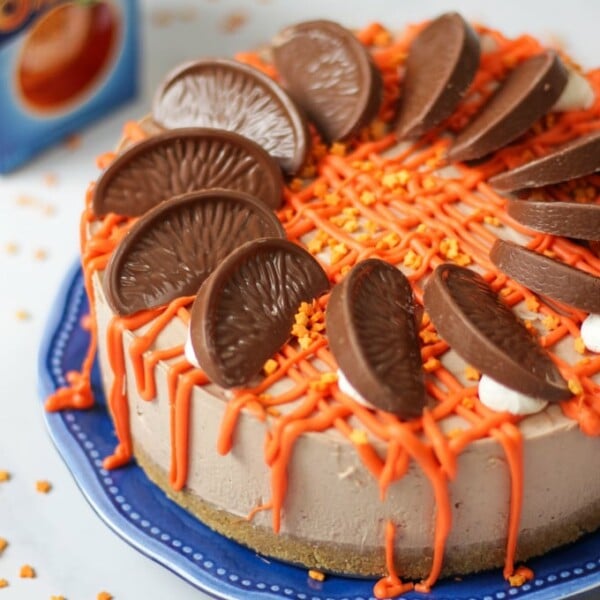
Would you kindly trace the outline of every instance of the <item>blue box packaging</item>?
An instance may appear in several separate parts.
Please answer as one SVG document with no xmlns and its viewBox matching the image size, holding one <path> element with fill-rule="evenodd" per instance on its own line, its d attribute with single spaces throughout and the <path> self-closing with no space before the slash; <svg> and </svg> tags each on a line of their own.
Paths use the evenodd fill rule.
<svg viewBox="0 0 600 600">
<path fill-rule="evenodd" d="M 85 125 L 135 96 L 138 82 L 138 32 L 139 24 L 137 0 L 0 0 L 0 173 L 5 173 L 15 168 L 46 147 L 81 129 Z"/>
</svg>

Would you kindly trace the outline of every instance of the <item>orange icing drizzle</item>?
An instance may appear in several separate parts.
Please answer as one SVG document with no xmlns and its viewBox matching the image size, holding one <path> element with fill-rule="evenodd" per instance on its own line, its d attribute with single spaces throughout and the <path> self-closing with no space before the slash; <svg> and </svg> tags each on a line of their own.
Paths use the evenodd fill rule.
<svg viewBox="0 0 600 600">
<path fill-rule="evenodd" d="M 380 579 L 375 585 L 373 590 L 375 597 L 381 599 L 395 597 L 409 591 L 413 590 L 415 586 L 411 583 L 406 583 L 402 582 L 396 571 L 394 556 L 394 547 L 396 528 L 392 521 L 386 522 L 385 537 L 385 551 L 386 567 L 388 575 Z"/>
<path fill-rule="evenodd" d="M 584 313 L 566 306 L 550 305 L 495 269 L 487 254 L 496 237 L 494 227 L 507 226 L 529 237 L 528 247 L 551 254 L 576 267 L 600 276 L 600 259 L 588 250 L 568 240 L 533 232 L 511 219 L 504 210 L 505 200 L 485 183 L 490 176 L 544 154 L 573 137 L 600 128 L 600 70 L 586 74 L 598 98 L 591 109 L 551 115 L 538 122 L 530 133 L 474 168 L 456 164 L 461 177 L 448 180 L 437 175 L 448 143 L 439 133 L 460 130 L 493 92 L 495 82 L 517 63 L 542 50 L 540 44 L 528 35 L 509 40 L 494 30 L 478 28 L 497 42 L 497 49 L 482 55 L 481 65 L 467 97 L 447 121 L 422 139 L 389 157 L 381 155 L 396 144 L 395 135 L 373 127 L 364 131 L 356 143 L 327 150 L 316 137 L 309 166 L 316 174 L 310 182 L 294 181 L 285 190 L 285 205 L 278 213 L 289 238 L 330 255 L 324 267 L 333 283 L 339 281 L 353 264 L 373 255 L 402 267 L 414 287 L 415 296 L 422 305 L 422 278 L 444 261 L 478 265 L 489 284 L 511 307 L 523 302 L 536 303 L 539 320 L 549 318 L 555 326 L 538 332 L 540 343 L 547 348 L 566 379 L 579 382 L 582 392 L 560 406 L 566 416 L 577 421 L 583 433 L 600 436 L 600 386 L 590 378 L 600 372 L 600 356 L 589 355 L 570 365 L 553 351 L 557 342 L 577 338 Z M 264 457 L 271 470 L 271 499 L 249 511 L 248 520 L 260 511 L 271 510 L 273 530 L 279 532 L 287 485 L 287 469 L 297 438 L 306 433 L 335 429 L 354 444 L 362 463 L 378 482 L 382 500 L 393 483 L 405 474 L 412 459 L 430 480 L 436 503 L 432 566 L 428 577 L 414 587 L 421 592 L 430 589 L 441 573 L 445 542 L 453 524 L 448 482 L 458 475 L 458 455 L 472 443 L 487 436 L 496 439 L 505 452 L 510 476 L 510 501 L 504 577 L 509 578 L 514 572 L 523 490 L 522 440 L 516 416 L 489 410 L 478 401 L 476 385 L 464 385 L 443 364 L 447 347 L 424 314 L 422 357 L 427 367 L 426 390 L 435 403 L 418 419 L 408 422 L 378 410 L 369 410 L 338 390 L 336 383 L 321 380 L 323 372 L 312 363 L 315 357 L 332 372 L 338 367 L 322 336 L 302 351 L 291 341 L 275 357 L 278 368 L 253 389 L 236 390 L 225 408 L 216 451 L 227 455 L 235 442 L 235 430 L 242 411 L 268 422 Z M 181 298 L 164 307 L 125 318 L 114 317 L 107 328 L 110 361 L 114 379 L 108 403 L 120 444 L 105 461 L 107 469 L 126 463 L 132 455 L 123 337 L 126 331 L 136 332 L 129 352 L 137 391 L 148 402 L 156 396 L 156 366 L 166 366 L 170 406 L 171 458 L 170 483 L 176 491 L 184 488 L 188 476 L 190 418 L 193 389 L 208 382 L 206 375 L 185 361 L 182 344 L 162 350 L 152 349 L 158 336 L 174 318 L 188 324 L 190 298 Z M 91 276 L 105 268 L 111 254 L 133 220 L 110 214 L 98 222 L 90 209 L 93 186 L 89 187 L 82 222 L 82 261 L 92 320 L 95 324 L 95 298 Z M 399 39 L 390 41 L 381 25 L 373 24 L 356 34 L 370 48 L 384 80 L 384 98 L 379 116 L 380 125 L 393 119 L 401 82 L 398 67 L 404 61 L 410 43 L 423 24 L 409 27 Z M 69 387 L 58 390 L 47 402 L 48 410 L 91 407 L 93 401 L 89 380 L 97 345 L 96 332 L 92 326 L 90 346 L 80 372 L 68 374 Z M 414 588 L 398 578 L 394 558 L 395 525 L 390 521 L 385 528 L 385 553 L 388 575 L 376 584 L 374 592 L 379 599 Z M 570 200 L 583 188 L 600 189 L 600 177 L 596 175 L 534 192 L 552 200 Z M 276 78 L 273 67 L 251 52 L 237 57 Z M 147 137 L 140 125 L 127 123 L 123 133 L 128 142 L 137 142 Z M 465 425 L 457 431 L 445 432 L 441 420 L 452 414 L 462 417 Z M 348 418 L 358 419 L 367 436 L 365 443 L 356 441 Z M 285 379 L 293 384 L 283 393 L 269 393 L 273 385 Z M 369 438 L 385 442 L 385 456 L 380 456 Z M 114 152 L 99 157 L 102 168 L 114 160 Z M 324 310 L 328 295 L 318 300 Z"/>
</svg>

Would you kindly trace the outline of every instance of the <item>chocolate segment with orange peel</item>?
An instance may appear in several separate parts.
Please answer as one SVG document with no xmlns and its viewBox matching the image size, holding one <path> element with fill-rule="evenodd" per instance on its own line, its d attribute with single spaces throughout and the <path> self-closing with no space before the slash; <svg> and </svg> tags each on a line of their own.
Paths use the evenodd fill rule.
<svg viewBox="0 0 600 600">
<path fill-rule="evenodd" d="M 379 71 L 374 64 L 368 51 L 351 32 L 337 23 L 325 19 L 305 22 L 286 28 L 275 37 L 272 48 L 274 63 L 285 88 L 296 102 L 305 112 L 328 142 L 343 140 L 357 133 L 376 116 L 381 102 L 383 82 Z"/>
<path fill-rule="evenodd" d="M 205 59 L 186 63 L 169 73 L 155 95 L 152 112 L 154 120 L 164 128 L 171 129 L 186 127 L 207 127 L 236 132 L 256 142 L 277 160 L 286 173 L 295 174 L 302 168 L 309 150 L 310 138 L 305 118 L 285 91 L 275 82 L 258 69 L 230 59 Z"/>
<path fill-rule="evenodd" d="M 510 192 L 528 188 L 536 188 L 558 183 L 591 174 L 600 170 L 600 131 L 594 131 L 578 137 L 560 146 L 548 154 L 515 168 L 492 177 L 489 181 L 490 185 L 501 192 Z"/>
<path fill-rule="evenodd" d="M 448 153 L 448 158 L 453 161 L 459 161 L 479 159 L 508 144 L 524 133 L 540 118 L 551 109 L 560 96 L 568 81 L 568 73 L 555 51 L 547 51 L 530 58 L 520 64 L 509 74 L 489 101 L 466 127 L 458 135 Z"/>
<path fill-rule="evenodd" d="M 490 258 L 495 265 L 510 277 L 535 292 L 547 297 L 591 313 L 600 313 L 600 278 L 591 274 L 541 254 L 509 241 L 501 240 L 496 240 L 490 252 Z"/>
<path fill-rule="evenodd" d="M 425 308 L 440 336 L 467 362 L 502 385 L 532 397 L 554 402 L 567 399 L 572 395 L 565 381 L 547 353 L 535 340 L 513 312 L 488 285 L 482 277 L 470 269 L 447 263 L 438 266 L 426 284 L 424 291 Z"/>
<path fill-rule="evenodd" d="M 377 259 L 368 259 L 358 263 L 332 291 L 326 311 L 326 327 L 330 348 L 344 376 L 358 393 L 375 407 L 406 419 L 420 416 L 425 404 L 425 392 L 415 304 L 410 283 L 400 270 L 387 262 Z"/>
<path fill-rule="evenodd" d="M 550 234 L 585 240 L 600 240 L 600 204 L 560 201 L 531 200 L 509 199 L 507 206 L 507 213 L 517 221 L 534 230 Z"/>
<path fill-rule="evenodd" d="M 242 192 L 227 190 L 210 190 L 190 193 L 160 204 L 140 218 L 127 232 L 111 257 L 104 276 L 104 288 L 107 299 L 114 312 L 123 316 L 164 305 L 181 296 L 194 295 L 202 283 L 231 251 L 248 241 L 266 237 L 286 237 L 283 227 L 273 212 L 261 201 Z"/>
<path fill-rule="evenodd" d="M 402 85 L 396 131 L 400 139 L 417 137 L 425 133 L 450 116 L 466 93 L 475 76 L 479 64 L 480 50 L 479 38 L 470 25 L 458 13 L 450 12 L 442 15 L 430 22 L 417 36 L 411 44 L 406 62 L 406 72 Z"/>
<path fill-rule="evenodd" d="M 191 346 L 201 368 L 213 382 L 225 388 L 239 387 L 248 384 L 261 370 L 265 362 L 275 354 L 289 339 L 295 315 L 302 302 L 309 302 L 328 290 L 330 285 L 327 275 L 317 260 L 299 245 L 284 239 L 261 239 L 244 244 L 227 256 L 200 288 L 191 311 L 190 330 Z"/>
<path fill-rule="evenodd" d="M 104 216 L 111 212 L 126 216 L 140 216 L 156 205 L 172 197 L 195 191 L 213 188 L 229 189 L 243 191 L 264 201 L 267 206 L 276 209 L 281 205 L 283 181 L 279 165 L 269 154 L 253 141 L 233 132 L 208 128 L 184 128 L 159 134 L 132 146 L 116 158 L 98 180 L 93 197 L 93 211 L 98 216 Z"/>
</svg>

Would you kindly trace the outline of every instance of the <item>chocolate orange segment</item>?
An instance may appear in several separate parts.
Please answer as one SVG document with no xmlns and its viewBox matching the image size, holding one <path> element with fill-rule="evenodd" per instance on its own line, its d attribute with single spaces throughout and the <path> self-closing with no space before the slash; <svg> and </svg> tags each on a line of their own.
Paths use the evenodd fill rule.
<svg viewBox="0 0 600 600">
<path fill-rule="evenodd" d="M 438 266 L 425 286 L 424 295 L 425 308 L 440 336 L 466 361 L 480 371 L 507 387 L 527 395 L 552 402 L 556 402 L 569 398 L 571 394 L 564 380 L 548 354 L 535 340 L 508 306 L 503 303 L 481 276 L 469 269 L 446 263 Z"/>
<path fill-rule="evenodd" d="M 310 140 L 305 120 L 287 93 L 271 79 L 255 68 L 227 59 L 201 60 L 184 64 L 170 73 L 157 91 L 153 106 L 153 117 L 158 124 L 169 129 L 185 127 L 207 127 L 233 131 L 253 140 L 275 158 L 286 172 L 294 174 L 302 167 L 309 149 Z"/>
<path fill-rule="evenodd" d="M 304 249 L 288 240 L 276 239 L 264 239 L 246 243 L 228 256 L 200 288 L 192 309 L 190 325 L 191 343 L 201 367 L 212 381 L 225 388 L 244 386 L 259 373 L 265 362 L 282 347 L 289 338 L 296 312 L 303 301 L 311 301 L 329 288 L 328 277 L 317 261 Z"/>
<path fill-rule="evenodd" d="M 367 50 L 351 32 L 335 22 L 324 20 L 317 20 L 297 24 L 282 31 L 273 42 L 274 63 L 286 89 L 299 106 L 303 109 L 328 142 L 342 140 L 355 134 L 376 116 L 382 97 L 382 79 Z"/>
<path fill-rule="evenodd" d="M 155 207 L 137 221 L 122 239 L 110 260 L 104 278 L 104 288 L 107 299 L 113 311 L 122 316 L 164 305 L 178 297 L 195 294 L 202 283 L 228 254 L 247 241 L 265 237 L 285 237 L 283 227 L 275 215 L 259 200 L 239 191 L 211 190 L 183 195 Z"/>
<path fill-rule="evenodd" d="M 525 60 L 511 72 L 491 99 L 457 137 L 448 154 L 450 160 L 459 161 L 481 158 L 509 143 L 524 133 L 553 106 L 565 87 L 568 79 L 568 73 L 555 51 L 548 51 Z"/>
<path fill-rule="evenodd" d="M 133 145 L 116 159 L 101 176 L 94 191 L 93 210 L 98 217 L 111 212 L 127 216 L 139 216 L 165 200 L 185 193 L 213 188 L 219 188 L 243 191 L 264 201 L 269 208 L 276 209 L 281 205 L 283 181 L 278 163 L 255 142 L 233 132 L 207 128 L 188 128 L 166 132 Z"/>
<path fill-rule="evenodd" d="M 586 240 L 600 240 L 600 204 L 590 204 L 574 202 L 537 201 L 510 199 L 507 205 L 507 213 L 516 220 L 530 228 L 540 232 Z"/>
<path fill-rule="evenodd" d="M 411 44 L 406 62 L 406 72 L 401 91 L 399 113 L 396 129 L 399 138 L 410 138 L 420 136 L 435 126 L 452 113 L 465 94 L 475 75 L 479 64 L 480 48 L 478 36 L 467 22 L 458 13 L 446 13 L 435 19 L 422 30 Z"/>
<path fill-rule="evenodd" d="M 547 155 L 493 177 L 488 182 L 499 191 L 508 192 L 529 188 L 536 188 L 588 175 L 600 170 L 600 131 L 594 131 L 566 143 Z"/>
<path fill-rule="evenodd" d="M 326 329 L 330 347 L 339 367 L 353 387 L 367 400 L 376 407 L 406 419 L 419 416 L 423 410 L 425 399 L 422 365 L 414 299 L 410 284 L 406 278 L 396 267 L 377 259 L 369 259 L 357 264 L 341 282 L 333 288 L 326 311 Z"/>
<path fill-rule="evenodd" d="M 497 240 L 490 253 L 490 259 L 501 270 L 515 280 L 535 292 L 585 311 L 592 313 L 600 313 L 600 278 L 509 241 Z"/>
</svg>

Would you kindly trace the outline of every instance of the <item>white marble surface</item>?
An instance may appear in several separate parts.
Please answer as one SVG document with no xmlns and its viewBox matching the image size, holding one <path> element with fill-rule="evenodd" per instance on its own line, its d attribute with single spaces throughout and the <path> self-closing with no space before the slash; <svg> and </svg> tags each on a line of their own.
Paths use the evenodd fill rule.
<svg viewBox="0 0 600 600">
<path fill-rule="evenodd" d="M 562 42 L 585 67 L 600 63 L 600 40 L 597 29 L 600 18 L 600 3 L 583 0 L 566 2 L 536 1 L 483 2 L 476 0 L 370 0 L 364 3 L 351 0 L 236 0 L 200 0 L 184 2 L 149 0 L 143 3 L 143 93 L 137 101 L 83 132 L 81 146 L 75 150 L 58 146 L 14 174 L 0 178 L 0 440 L 0 468 L 10 471 L 13 479 L 0 485 L 0 535 L 11 544 L 0 557 L 0 578 L 9 579 L 10 587 L 0 590 L 1 600 L 42 599 L 61 594 L 69 600 L 93 600 L 102 589 L 110 592 L 116 600 L 163 600 L 169 598 L 197 600 L 207 597 L 129 547 L 100 521 L 81 495 L 46 433 L 37 389 L 36 360 L 40 340 L 51 302 L 67 269 L 76 258 L 78 247 L 78 222 L 85 185 L 98 174 L 93 158 L 100 152 L 111 149 L 124 121 L 148 111 L 152 90 L 164 72 L 181 60 L 203 55 L 228 55 L 268 39 L 283 24 L 309 17 L 333 17 L 351 26 L 377 19 L 399 28 L 405 22 L 433 16 L 446 10 L 459 10 L 468 18 L 486 22 L 513 35 L 525 31 Z M 223 23 L 232 14 L 248 16 L 236 33 L 223 33 Z M 189 22 L 176 19 L 158 26 L 159 10 L 166 8 L 188 16 Z M 18 578 L 19 567 L 25 562 L 34 566 L 38 575 L 33 581 Z M 35 481 L 47 478 L 54 487 L 49 495 L 36 494 Z M 45 176 L 56 175 L 56 186 L 45 185 Z M 17 202 L 23 195 L 34 200 L 29 205 Z M 45 261 L 34 258 L 39 250 L 47 254 Z M 22 321 L 16 317 L 21 310 L 29 316 Z"/>
</svg>

